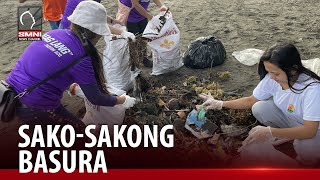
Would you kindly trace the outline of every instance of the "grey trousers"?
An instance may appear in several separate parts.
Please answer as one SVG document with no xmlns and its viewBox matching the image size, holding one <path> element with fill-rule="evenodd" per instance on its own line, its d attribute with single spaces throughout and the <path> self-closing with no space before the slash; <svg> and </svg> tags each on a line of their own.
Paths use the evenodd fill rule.
<svg viewBox="0 0 320 180">
<path fill-rule="evenodd" d="M 272 99 L 271 100 L 261 101 L 254 104 L 252 108 L 252 112 L 255 118 L 261 123 L 267 126 L 278 128 L 288 128 L 292 127 L 301 126 L 298 122 L 288 119 L 278 107 L 277 108 Z M 295 139 L 293 144 L 295 150 L 297 154 L 297 160 L 306 165 L 314 165 L 320 162 L 320 130 L 318 129 L 316 136 L 311 139 L 307 139 L 301 140 Z"/>
</svg>

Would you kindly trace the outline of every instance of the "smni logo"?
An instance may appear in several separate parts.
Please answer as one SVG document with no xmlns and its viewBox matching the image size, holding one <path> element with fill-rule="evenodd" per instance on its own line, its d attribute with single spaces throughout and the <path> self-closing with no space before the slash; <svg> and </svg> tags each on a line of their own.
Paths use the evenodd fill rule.
<svg viewBox="0 0 320 180">
<path fill-rule="evenodd" d="M 40 6 L 24 6 L 22 7 L 18 7 L 18 40 L 21 41 L 34 41 L 41 40 L 42 34 L 42 10 L 41 12 L 42 7 Z"/>
<path fill-rule="evenodd" d="M 33 22 L 30 28 L 31 29 L 32 29 L 36 22 L 35 23 L 35 19 L 34 16 L 30 13 L 29 9 L 28 11 L 25 11 L 25 12 L 21 14 L 19 20 L 20 18 L 20 22 L 23 26 L 24 25 L 23 20 L 23 16 L 29 14 Z"/>
</svg>

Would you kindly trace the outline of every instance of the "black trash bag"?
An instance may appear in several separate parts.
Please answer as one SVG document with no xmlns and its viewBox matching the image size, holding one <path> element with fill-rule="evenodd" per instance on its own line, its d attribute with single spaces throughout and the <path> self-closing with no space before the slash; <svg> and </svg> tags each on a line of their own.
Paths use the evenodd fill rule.
<svg viewBox="0 0 320 180">
<path fill-rule="evenodd" d="M 212 67 L 222 64 L 225 61 L 226 57 L 226 52 L 224 47 L 221 41 L 216 38 L 212 36 L 207 36 L 209 37 L 201 37 L 192 42 L 191 43 L 188 47 L 188 49 L 184 54 L 183 61 L 184 59 L 184 65 L 189 68 L 201 69 L 205 68 Z"/>
</svg>

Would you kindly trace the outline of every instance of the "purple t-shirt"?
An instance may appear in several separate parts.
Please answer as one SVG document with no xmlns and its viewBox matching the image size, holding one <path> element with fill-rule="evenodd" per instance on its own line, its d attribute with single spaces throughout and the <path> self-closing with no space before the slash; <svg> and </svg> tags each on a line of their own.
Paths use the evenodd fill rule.
<svg viewBox="0 0 320 180">
<path fill-rule="evenodd" d="M 79 39 L 69 30 L 57 29 L 59 30 L 53 30 L 43 35 L 42 41 L 35 41 L 30 44 L 21 56 L 13 70 L 10 73 L 6 81 L 15 89 L 17 93 L 23 92 L 27 88 L 37 83 L 81 57 L 85 56 L 85 51 Z M 60 100 L 62 99 L 63 93 L 71 84 L 75 82 L 79 84 L 92 84 L 97 83 L 94 73 L 93 67 L 91 63 L 91 58 L 87 56 L 77 64 L 73 66 L 61 74 L 42 85 L 20 99 L 21 102 L 31 108 L 42 109 L 54 109 L 60 107 Z"/>
<path fill-rule="evenodd" d="M 78 4 L 84 0 L 67 0 L 66 7 L 65 5 L 65 10 L 61 21 L 60 23 L 63 27 L 65 29 L 69 29 L 71 24 L 71 22 L 66 18 L 68 17 L 72 14 Z"/>
<path fill-rule="evenodd" d="M 132 22 L 133 23 L 141 21 L 145 19 L 147 17 L 145 17 L 138 12 L 134 7 L 130 12 L 128 19 L 128 22 Z M 149 5 L 151 0 L 139 0 L 139 3 L 144 9 L 148 10 L 147 9 Z M 128 7 L 132 7 L 132 5 L 131 0 L 120 0 L 120 2 Z"/>
<path fill-rule="evenodd" d="M 71 22 L 66 18 L 68 17 L 72 14 L 76 7 L 80 2 L 85 1 L 83 0 L 67 0 L 67 1 L 64 12 L 63 16 L 60 23 L 64 30 L 65 29 L 69 29 L 71 24 Z M 93 0 L 100 3 L 102 1 L 100 0 Z"/>
</svg>

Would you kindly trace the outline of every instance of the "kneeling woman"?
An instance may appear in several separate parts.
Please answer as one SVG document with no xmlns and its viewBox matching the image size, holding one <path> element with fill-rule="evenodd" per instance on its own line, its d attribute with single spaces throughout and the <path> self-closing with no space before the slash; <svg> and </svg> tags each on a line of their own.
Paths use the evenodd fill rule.
<svg viewBox="0 0 320 180">
<path fill-rule="evenodd" d="M 25 92 L 24 90 L 36 84 L 70 64 L 81 58 L 81 61 L 70 67 L 55 77 L 52 78 L 29 93 L 19 99 L 23 106 L 17 108 L 17 115 L 26 123 L 32 125 L 58 125 L 71 124 L 78 131 L 83 131 L 85 126 L 81 121 L 66 110 L 60 103 L 63 96 L 63 92 L 73 83 L 78 83 L 89 101 L 93 104 L 103 106 L 113 106 L 117 104 L 122 104 L 126 109 L 131 107 L 135 104 L 135 99 L 127 95 L 121 96 L 111 96 L 108 92 L 106 88 L 102 62 L 94 45 L 98 42 L 99 38 L 104 35 L 111 35 L 107 25 L 107 12 L 103 5 L 94 1 L 83 1 L 77 7 L 69 19 L 72 23 L 72 30 L 54 30 L 43 35 L 43 40 L 31 43 L 22 55 L 6 80 L 17 93 Z"/>
<path fill-rule="evenodd" d="M 209 109 L 221 109 L 222 107 L 234 109 L 247 109 L 252 108 L 252 111 L 257 120 L 268 127 L 258 126 L 252 129 L 248 137 L 243 144 L 244 146 L 258 140 L 270 140 L 275 137 L 285 139 L 295 139 L 294 146 L 296 152 L 298 156 L 297 159 L 306 164 L 314 165 L 320 161 L 320 132 L 319 128 L 320 114 L 320 77 L 311 71 L 302 66 L 300 54 L 294 45 L 290 44 L 283 44 L 273 46 L 266 51 L 260 59 L 259 68 L 260 82 L 254 90 L 252 96 L 230 101 L 220 101 L 207 96 L 199 95 L 207 101 L 203 104 Z"/>
</svg>

